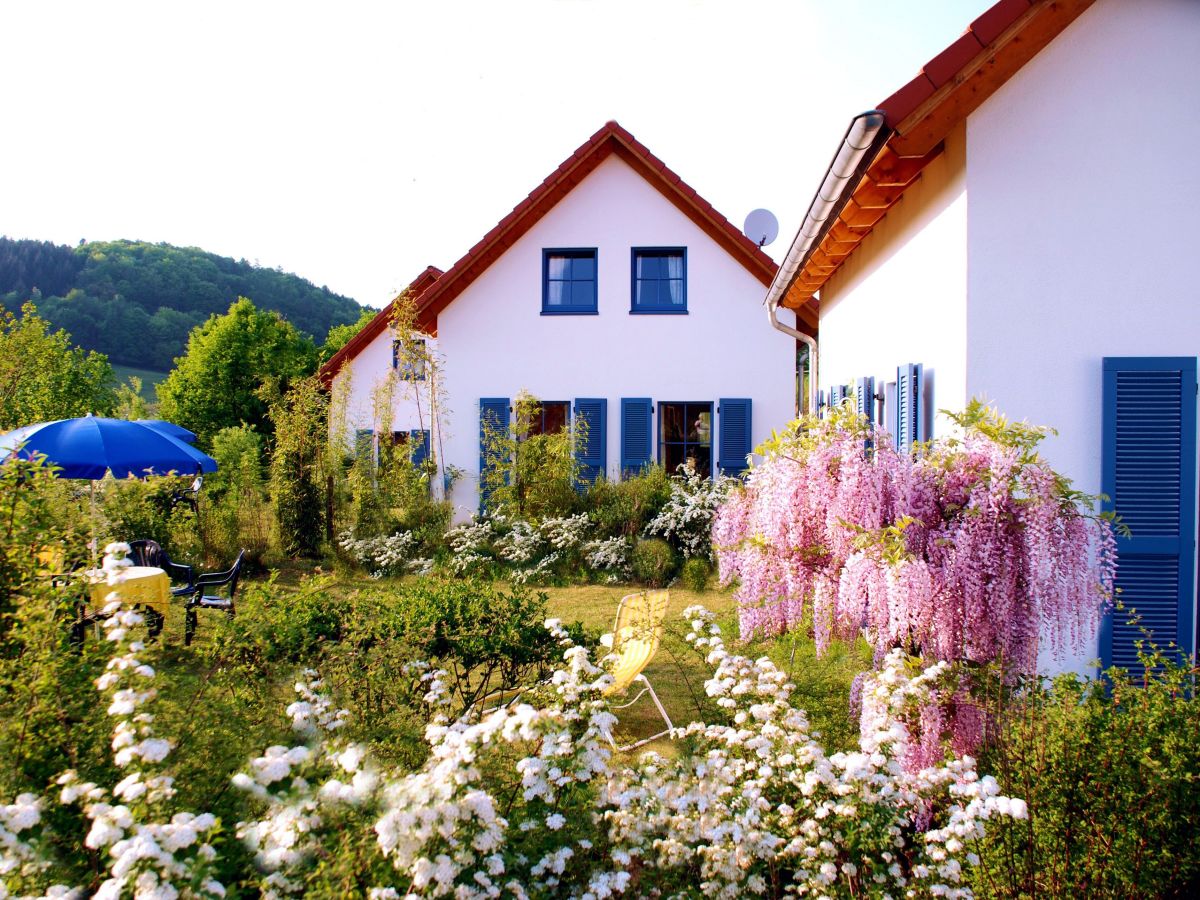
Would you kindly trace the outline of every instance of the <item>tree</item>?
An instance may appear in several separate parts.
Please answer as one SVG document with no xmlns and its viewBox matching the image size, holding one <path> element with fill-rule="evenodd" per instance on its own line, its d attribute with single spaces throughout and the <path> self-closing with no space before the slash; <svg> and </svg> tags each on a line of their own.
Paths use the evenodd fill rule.
<svg viewBox="0 0 1200 900">
<path fill-rule="evenodd" d="M 335 325 L 331 327 L 324 343 L 320 348 L 320 363 L 325 363 L 363 329 L 378 314 L 375 310 L 364 308 L 357 321 L 352 323 Z"/>
<path fill-rule="evenodd" d="M 63 330 L 51 331 L 49 323 L 39 316 L 33 303 L 25 303 L 19 317 L 5 311 L 0 322 L 0 432 L 40 421 L 68 418 L 88 413 L 107 414 L 113 409 L 115 376 L 106 356 L 73 346 L 70 335 Z"/>
<path fill-rule="evenodd" d="M 301 381 L 271 406 L 270 413 L 275 429 L 275 441 L 270 464 L 270 489 L 281 548 L 290 555 L 314 556 L 319 553 L 327 522 L 328 492 L 328 397 L 315 377 Z"/>
<path fill-rule="evenodd" d="M 161 416 L 195 431 L 205 442 L 221 429 L 245 423 L 268 435 L 273 431 L 268 412 L 271 395 L 285 393 L 291 384 L 310 374 L 316 366 L 316 346 L 276 313 L 258 310 L 250 300 L 240 297 L 225 315 L 211 317 L 191 332 L 185 354 L 176 360 L 176 367 L 157 388 Z"/>
</svg>

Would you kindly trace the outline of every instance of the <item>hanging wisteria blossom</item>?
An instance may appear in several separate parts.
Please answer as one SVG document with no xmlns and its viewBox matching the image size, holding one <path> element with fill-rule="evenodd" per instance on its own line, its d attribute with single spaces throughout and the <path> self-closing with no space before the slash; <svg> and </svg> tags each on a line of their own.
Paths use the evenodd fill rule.
<svg viewBox="0 0 1200 900">
<path fill-rule="evenodd" d="M 853 638 L 863 632 L 874 646 L 877 662 L 892 648 L 901 647 L 929 659 L 981 663 L 1002 660 L 1010 672 L 1034 673 L 1041 640 L 1059 654 L 1093 636 L 1105 603 L 1111 597 L 1115 570 L 1115 546 L 1111 521 L 1091 513 L 1094 499 L 1075 492 L 1035 451 L 1046 430 L 1007 421 L 976 401 L 957 419 L 963 436 L 921 446 L 913 454 L 896 452 L 885 434 L 872 435 L 850 410 L 837 410 L 827 421 L 808 420 L 769 446 L 766 460 L 720 510 L 713 532 L 723 584 L 736 580 L 742 636 L 784 632 L 811 614 L 818 651 L 833 637 Z"/>
</svg>

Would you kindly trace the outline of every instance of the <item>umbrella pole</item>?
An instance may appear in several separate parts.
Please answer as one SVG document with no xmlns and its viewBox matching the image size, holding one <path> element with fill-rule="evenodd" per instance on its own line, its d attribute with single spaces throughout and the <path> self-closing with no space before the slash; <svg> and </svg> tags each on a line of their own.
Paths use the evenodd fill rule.
<svg viewBox="0 0 1200 900">
<path fill-rule="evenodd" d="M 94 570 L 97 566 L 98 546 L 97 509 L 95 497 L 95 480 L 89 482 L 90 493 L 91 529 L 91 540 L 89 544 L 91 557 L 91 563 Z"/>
</svg>

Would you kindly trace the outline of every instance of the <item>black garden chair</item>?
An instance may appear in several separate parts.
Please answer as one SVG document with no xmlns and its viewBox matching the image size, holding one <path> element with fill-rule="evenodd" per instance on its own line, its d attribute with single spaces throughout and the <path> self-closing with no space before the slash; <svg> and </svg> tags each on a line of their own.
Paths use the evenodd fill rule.
<svg viewBox="0 0 1200 900">
<path fill-rule="evenodd" d="M 191 645 L 197 625 L 197 610 L 204 609 L 223 611 L 231 618 L 234 614 L 234 599 L 242 565 L 246 552 L 243 548 L 230 570 L 222 572 L 201 574 L 195 578 L 192 594 L 187 601 L 185 616 L 185 645 Z M 228 596 L 207 592 L 211 589 L 228 586 Z"/>
<path fill-rule="evenodd" d="M 131 558 L 136 565 L 162 568 L 173 582 L 180 581 L 184 583 L 171 588 L 172 596 L 186 596 L 194 593 L 195 574 L 192 566 L 173 562 L 157 542 L 149 539 L 139 539 L 130 542 Z"/>
<path fill-rule="evenodd" d="M 190 596 L 195 590 L 194 582 L 195 578 L 193 566 L 173 562 L 165 551 L 156 541 L 148 539 L 137 539 L 129 542 L 131 550 L 130 557 L 135 565 L 162 568 L 173 582 L 182 581 L 180 585 L 171 587 L 171 595 L 175 597 Z M 162 614 L 155 610 L 147 609 L 149 636 L 154 637 L 161 633 L 164 623 Z"/>
</svg>

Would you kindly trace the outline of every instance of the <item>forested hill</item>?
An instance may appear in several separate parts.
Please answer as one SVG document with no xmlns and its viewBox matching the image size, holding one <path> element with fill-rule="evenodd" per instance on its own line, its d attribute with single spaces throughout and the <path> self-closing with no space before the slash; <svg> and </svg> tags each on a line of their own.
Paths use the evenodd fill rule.
<svg viewBox="0 0 1200 900">
<path fill-rule="evenodd" d="M 276 310 L 296 327 L 321 342 L 331 326 L 357 321 L 362 308 L 354 301 L 294 275 L 195 249 L 128 241 L 84 243 L 74 248 L 46 242 L 0 237 L 0 301 L 13 312 L 32 298 L 42 316 L 56 326 L 67 330 L 78 345 L 105 353 L 113 363 L 158 371 L 169 371 L 175 357 L 182 354 L 190 330 L 214 313 L 224 313 L 239 296 L 250 298 L 259 309 Z"/>
</svg>

